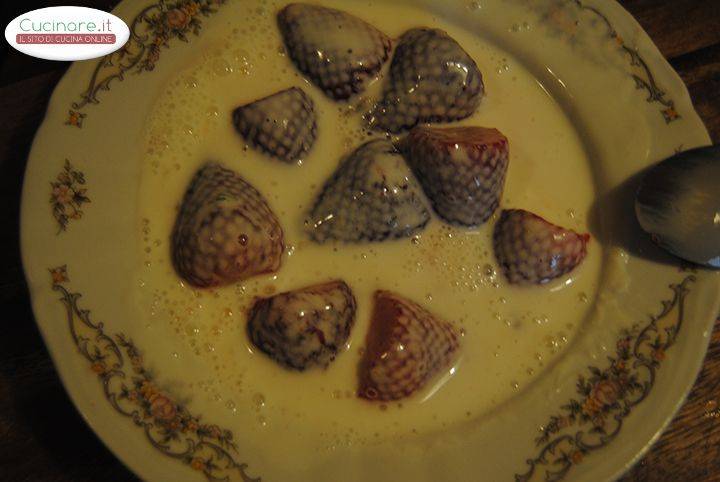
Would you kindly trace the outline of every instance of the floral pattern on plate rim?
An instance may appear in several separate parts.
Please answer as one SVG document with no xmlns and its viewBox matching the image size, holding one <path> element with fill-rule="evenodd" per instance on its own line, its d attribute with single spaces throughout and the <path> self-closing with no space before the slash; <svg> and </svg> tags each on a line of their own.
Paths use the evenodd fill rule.
<svg viewBox="0 0 720 482">
<path fill-rule="evenodd" d="M 62 171 L 57 175 L 56 180 L 50 182 L 51 188 L 50 202 L 52 209 L 52 213 L 59 227 L 58 234 L 66 230 L 68 225 L 71 220 L 79 220 L 83 215 L 82 205 L 91 202 L 87 195 L 86 182 L 85 177 L 83 172 L 73 167 L 69 160 L 66 159 Z"/>
<path fill-rule="evenodd" d="M 681 117 L 677 111 L 673 100 L 665 98 L 666 94 L 657 84 L 653 74 L 648 65 L 636 48 L 629 47 L 613 26 L 608 17 L 596 8 L 586 5 L 580 0 L 570 0 L 582 10 L 590 12 L 594 14 L 604 22 L 607 27 L 609 37 L 614 40 L 617 44 L 628 56 L 632 67 L 637 68 L 638 72 L 631 74 L 634 80 L 637 88 L 647 91 L 648 95 L 646 100 L 648 103 L 659 102 L 664 108 L 660 111 L 667 125 Z"/>
<path fill-rule="evenodd" d="M 526 482 L 537 480 L 552 482 L 564 479 L 573 466 L 580 464 L 587 455 L 607 445 L 620 433 L 625 419 L 631 414 L 632 410 L 648 396 L 655 384 L 656 373 L 666 356 L 666 352 L 674 343 L 683 323 L 685 298 L 695 280 L 695 275 L 688 275 L 681 283 L 670 285 L 673 295 L 672 299 L 663 301 L 661 312 L 644 325 L 637 324 L 622 333 L 616 344 L 614 356 L 609 356 L 607 366 L 603 369 L 593 366 L 588 367 L 589 376 L 579 375 L 576 388 L 579 399 L 572 398 L 560 408 L 560 414 L 552 415 L 535 442 L 540 451 L 536 457 L 525 462 L 530 466 L 527 472 L 515 475 L 516 482 Z"/>
<path fill-rule="evenodd" d="M 528 472 L 514 475 L 516 482 L 563 480 L 574 466 L 580 464 L 588 454 L 604 447 L 617 437 L 631 411 L 648 396 L 654 386 L 657 372 L 681 329 L 684 317 L 684 301 L 696 276 L 688 274 L 681 283 L 670 285 L 673 295 L 671 299 L 662 301 L 662 310 L 645 325 L 636 324 L 622 333 L 616 344 L 615 355 L 608 357 L 608 365 L 602 370 L 594 366 L 588 367 L 589 376 L 579 375 L 576 389 L 580 399 L 571 398 L 558 415 L 552 415 L 535 441 L 541 452 L 534 458 L 527 460 Z M 106 398 L 118 413 L 131 419 L 136 426 L 142 428 L 151 445 L 165 455 L 178 460 L 203 474 L 209 480 L 229 480 L 231 474 L 239 474 L 243 482 L 258 482 L 261 478 L 252 478 L 246 472 L 247 464 L 237 462 L 233 455 L 237 450 L 232 431 L 201 422 L 201 417 L 191 414 L 185 406 L 159 387 L 151 373 L 144 367 L 142 353 L 126 335 L 106 335 L 103 323 L 93 323 L 89 311 L 79 307 L 78 301 L 82 294 L 71 292 L 65 285 L 70 281 L 66 264 L 49 270 L 53 289 L 61 294 L 60 300 L 65 308 L 71 336 L 76 346 L 100 380 Z"/>
<path fill-rule="evenodd" d="M 232 431 L 202 422 L 201 417 L 193 414 L 166 391 L 160 388 L 152 375 L 145 367 L 141 352 L 128 337 L 122 334 L 108 335 L 102 322 L 96 323 L 91 320 L 89 310 L 80 308 L 78 304 L 81 294 L 72 292 L 65 286 L 69 281 L 67 265 L 49 269 L 53 289 L 61 294 L 60 300 L 65 307 L 70 333 L 74 343 L 81 354 L 90 363 L 90 368 L 99 378 L 106 398 L 117 413 L 131 419 L 145 434 L 150 444 L 161 453 L 179 461 L 202 474 L 210 481 L 230 480 L 231 475 L 239 475 L 243 482 L 257 482 L 261 480 L 247 475 L 247 464 L 238 462 L 233 454 L 238 453 Z"/>
<path fill-rule="evenodd" d="M 658 103 L 662 106 L 659 112 L 667 125 L 681 118 L 675 107 L 674 101 L 666 97 L 667 93 L 660 88 L 649 66 L 640 53 L 638 49 L 630 46 L 615 28 L 609 18 L 596 7 L 588 5 L 583 0 L 557 0 L 557 4 L 553 8 L 541 10 L 541 17 L 550 27 L 563 36 L 566 40 L 571 42 L 575 39 L 580 21 L 577 15 L 580 12 L 590 13 L 592 20 L 599 20 L 604 26 L 608 40 L 613 48 L 617 48 L 628 57 L 632 71 L 630 75 L 634 81 L 637 89 L 646 91 L 649 96 L 645 99 L 649 103 Z M 514 24 L 513 29 L 520 28 Z M 525 0 L 525 3 L 534 4 Z"/>
<path fill-rule="evenodd" d="M 556 481 L 563 480 L 573 466 L 581 463 L 586 455 L 607 445 L 619 434 L 624 420 L 636 405 L 643 401 L 654 386 L 655 374 L 682 326 L 684 300 L 695 277 L 690 275 L 677 285 L 671 285 L 674 295 L 671 300 L 663 301 L 663 310 L 643 327 L 636 325 L 623 333 L 616 346 L 616 353 L 606 368 L 589 367 L 589 377 L 579 375 L 577 385 L 579 400 L 573 399 L 561 407 L 560 415 L 552 415 L 535 442 L 541 450 L 536 458 L 527 460 L 529 471 L 514 476 L 517 482 L 536 480 Z M 247 464 L 237 462 L 232 454 L 237 452 L 232 432 L 204 422 L 159 387 L 144 366 L 141 353 L 131 340 L 122 334 L 105 335 L 103 323 L 92 323 L 89 310 L 80 309 L 77 302 L 82 294 L 70 292 L 64 285 L 70 280 L 65 265 L 50 270 L 53 289 L 61 293 L 60 301 L 65 305 L 71 335 L 79 351 L 90 363 L 90 369 L 100 378 L 106 398 L 117 412 L 132 419 L 134 424 L 143 429 L 151 445 L 164 454 L 180 461 L 203 474 L 209 480 L 228 480 L 231 474 L 239 474 L 244 482 L 260 481 L 246 474 Z M 109 90 L 113 80 L 123 81 L 127 72 L 138 74 L 153 70 L 160 57 L 162 48 L 169 48 L 173 37 L 188 42 L 190 33 L 199 35 L 203 16 L 210 16 L 225 0 L 178 0 L 170 3 L 160 1 L 143 9 L 132 21 L 130 40 L 123 48 L 102 58 L 97 64 L 86 90 L 68 112 L 65 124 L 81 129 L 87 113 L 81 112 L 88 104 L 99 104 L 98 92 Z M 673 102 L 658 85 L 649 67 L 637 50 L 628 46 L 603 13 L 579 0 L 567 0 L 572 4 L 597 16 L 607 27 L 609 37 L 628 55 L 631 65 L 639 70 L 632 75 L 638 89 L 648 91 L 647 103 L 659 102 L 663 107 L 661 113 L 668 124 L 680 118 Z M 71 220 L 83 217 L 81 206 L 91 200 L 85 196 L 85 177 L 66 160 L 64 168 L 52 185 L 51 205 L 61 233 Z M 125 356 L 129 360 L 130 372 L 126 365 Z"/>
<path fill-rule="evenodd" d="M 217 11 L 215 7 L 223 4 L 226 0 L 177 0 L 173 2 L 158 1 L 143 9 L 130 23 L 130 39 L 122 48 L 101 58 L 93 72 L 87 88 L 81 95 L 81 100 L 73 102 L 65 124 L 81 128 L 86 114 L 80 111 L 89 104 L 99 104 L 98 92 L 109 90 L 113 80 L 123 81 L 127 72 L 138 74 L 153 70 L 161 55 L 161 48 L 170 48 L 170 41 L 175 38 L 189 43 L 189 34 L 199 35 L 202 24 L 202 17 L 207 17 Z"/>
<path fill-rule="evenodd" d="M 109 90 L 111 82 L 116 79 L 123 81 L 126 72 L 131 71 L 138 73 L 145 71 L 152 71 L 160 57 L 162 47 L 169 48 L 169 42 L 173 37 L 188 42 L 188 33 L 199 35 L 202 23 L 200 16 L 208 16 L 217 11 L 212 7 L 223 4 L 226 0 L 179 0 L 169 4 L 163 1 L 151 5 L 142 10 L 132 21 L 130 40 L 119 50 L 102 58 L 96 67 L 86 90 L 81 96 L 81 101 L 73 102 L 65 124 L 81 129 L 86 114 L 80 111 L 88 104 L 100 103 L 96 95 L 102 90 Z M 637 49 L 628 46 L 607 17 L 596 8 L 585 4 L 580 0 L 567 0 L 572 4 L 585 11 L 593 13 L 606 24 L 609 36 L 628 56 L 632 67 L 638 68 L 638 73 L 631 74 L 638 89 L 645 89 L 648 93 L 647 102 L 659 102 L 664 108 L 660 111 L 667 124 L 682 118 L 675 108 L 674 100 L 666 99 L 666 94 L 657 84 L 651 70 Z M 566 25 L 571 30 L 574 25 Z"/>
</svg>

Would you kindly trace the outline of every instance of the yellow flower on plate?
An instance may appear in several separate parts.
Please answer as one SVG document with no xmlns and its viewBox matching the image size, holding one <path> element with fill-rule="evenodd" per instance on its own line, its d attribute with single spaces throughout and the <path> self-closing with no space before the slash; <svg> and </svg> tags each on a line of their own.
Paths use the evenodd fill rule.
<svg viewBox="0 0 720 482">
<path fill-rule="evenodd" d="M 67 274 L 67 268 L 65 264 L 61 266 L 56 268 L 51 269 L 50 272 L 52 280 L 53 285 L 57 285 L 69 281 L 69 278 Z"/>
<path fill-rule="evenodd" d="M 146 380 L 141 383 L 140 392 L 141 396 L 146 399 L 149 399 L 155 395 L 157 391 L 153 384 Z"/>
<path fill-rule="evenodd" d="M 578 464 L 582 462 L 583 458 L 583 454 L 581 451 L 577 450 L 577 451 L 572 452 L 570 456 L 571 459 L 574 464 Z"/>
<path fill-rule="evenodd" d="M 68 118 L 64 124 L 73 126 L 77 127 L 81 129 L 83 120 L 87 114 L 72 110 L 68 110 Z"/>
<path fill-rule="evenodd" d="M 678 112 L 673 108 L 675 107 L 667 107 L 669 108 L 663 110 L 662 113 L 666 121 L 666 122 L 670 122 L 679 118 L 680 116 Z"/>
<path fill-rule="evenodd" d="M 602 406 L 597 400 L 592 397 L 588 397 L 582 404 L 582 411 L 585 415 L 589 417 L 593 417 L 601 410 Z"/>
<path fill-rule="evenodd" d="M 52 194 L 56 202 L 60 204 L 69 204 L 73 199 L 75 193 L 71 187 L 65 184 L 60 184 L 53 188 Z"/>
<path fill-rule="evenodd" d="M 94 362 L 91 366 L 92 371 L 97 374 L 100 375 L 104 374 L 106 370 L 105 364 L 101 361 Z"/>
<path fill-rule="evenodd" d="M 166 14 L 166 21 L 169 27 L 176 30 L 182 30 L 190 23 L 191 17 L 186 11 L 184 7 L 180 9 L 176 8 L 169 10 Z"/>
<path fill-rule="evenodd" d="M 191 467 L 195 470 L 200 471 L 204 471 L 206 466 L 205 462 L 201 459 L 196 457 L 192 459 L 191 463 Z"/>
<path fill-rule="evenodd" d="M 660 348 L 658 348 L 652 352 L 653 359 L 654 359 L 659 362 L 664 360 L 666 355 L 664 349 Z"/>
<path fill-rule="evenodd" d="M 152 397 L 150 408 L 151 413 L 155 419 L 163 421 L 170 421 L 174 419 L 177 413 L 175 405 L 168 397 L 159 394 Z"/>
<path fill-rule="evenodd" d="M 183 6 L 182 9 L 186 14 L 192 17 L 198 14 L 200 10 L 200 5 L 196 2 L 189 2 L 189 3 Z"/>
</svg>

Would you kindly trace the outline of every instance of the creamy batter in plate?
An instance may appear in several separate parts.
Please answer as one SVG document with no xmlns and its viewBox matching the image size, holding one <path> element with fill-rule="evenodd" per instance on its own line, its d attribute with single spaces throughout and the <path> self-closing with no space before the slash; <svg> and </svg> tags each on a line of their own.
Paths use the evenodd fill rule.
<svg viewBox="0 0 720 482">
<path fill-rule="evenodd" d="M 472 228 L 449 224 L 433 212 L 423 230 L 381 242 L 312 241 L 307 218 L 323 186 L 341 160 L 366 141 L 386 137 L 368 127 L 366 114 L 384 91 L 393 54 L 360 94 L 336 101 L 295 66 L 279 32 L 276 15 L 287 4 L 276 0 L 148 2 L 127 0 L 113 12 L 129 23 L 133 34 L 126 48 L 102 60 L 76 63 L 59 84 L 30 154 L 23 197 L 22 232 L 23 257 L 38 323 L 73 401 L 106 444 L 139 476 L 148 480 L 358 481 L 363 480 L 600 480 L 617 476 L 644 451 L 682 401 L 700 365 L 720 298 L 718 274 L 684 267 L 652 246 L 635 225 L 631 201 L 638 172 L 675 151 L 710 143 L 683 85 L 633 19 L 614 2 L 530 1 L 434 2 L 329 0 L 321 4 L 359 17 L 396 41 L 415 26 L 443 29 L 472 57 L 482 73 L 485 93 L 473 115 L 443 126 L 479 126 L 498 129 L 509 141 L 509 165 L 499 208 L 488 221 Z M 221 286 L 199 289 L 179 276 L 173 264 L 171 239 L 179 206 L 194 174 L 210 160 L 231 169 L 261 193 L 282 227 L 284 244 L 280 269 Z M 457 355 L 412 396 L 381 402 L 358 398 L 358 374 L 377 290 L 390 290 L 454 325 L 460 334 Z M 352 291 L 357 309 L 349 336 L 327 368 L 288 370 L 253 345 L 247 333 L 248 312 L 257 299 L 333 280 L 343 280 Z M 527 209 L 560 226 L 591 235 L 585 259 L 571 272 L 536 287 L 509 283 L 493 252 L 493 229 L 503 209 Z M 288 163 L 271 157 L 238 134 L 233 123 L 234 109 L 293 86 L 307 93 L 317 118 L 314 144 Z"/>
</svg>

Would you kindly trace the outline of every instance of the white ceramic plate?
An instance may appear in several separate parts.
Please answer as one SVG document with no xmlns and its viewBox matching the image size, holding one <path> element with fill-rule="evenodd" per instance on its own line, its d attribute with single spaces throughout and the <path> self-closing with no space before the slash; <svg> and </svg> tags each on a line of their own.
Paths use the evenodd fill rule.
<svg viewBox="0 0 720 482">
<path fill-rule="evenodd" d="M 688 270 L 650 246 L 634 224 L 631 191 L 639 171 L 676 151 L 710 143 L 708 136 L 692 106 L 686 88 L 636 22 L 618 4 L 608 1 L 523 0 L 354 2 L 333 3 L 368 19 L 395 38 L 418 17 L 477 40 L 477 59 L 486 78 L 488 99 L 479 112 L 509 135 L 513 151 L 508 188 L 515 202 L 567 196 L 582 182 L 564 173 L 572 171 L 568 152 L 539 152 L 556 141 L 540 138 L 550 118 L 533 119 L 537 111 L 519 112 L 521 73 L 558 108 L 566 134 L 577 140 L 595 197 L 577 213 L 577 226 L 588 226 L 595 239 L 591 248 L 598 276 L 578 272 L 593 289 L 581 318 L 568 325 L 568 343 L 511 394 L 444 426 L 430 423 L 416 434 L 384 435 L 373 441 L 348 437 L 345 442 L 313 427 L 336 402 L 391 427 L 400 414 L 422 414 L 426 406 L 409 402 L 403 411 L 370 409 L 353 397 L 327 396 L 322 410 L 303 414 L 295 424 L 288 407 L 266 407 L 257 389 L 230 378 L 220 383 L 199 352 L 212 348 L 186 342 L 197 327 L 160 322 L 152 300 L 141 297 L 147 261 L 163 260 L 162 247 L 169 231 L 162 223 L 149 225 L 145 215 L 176 203 L 198 159 L 169 171 L 149 165 L 159 146 L 148 144 L 147 133 L 166 92 L 180 89 L 194 66 L 203 65 L 219 76 L 238 75 L 238 93 L 220 94 L 243 98 L 242 68 L 268 61 L 292 70 L 286 57 L 247 59 L 243 47 L 269 39 L 267 49 L 277 49 L 273 2 L 171 1 L 126 0 L 113 11 L 132 27 L 129 46 L 105 59 L 74 64 L 56 88 L 28 161 L 22 204 L 22 252 L 36 318 L 65 386 L 82 415 L 111 450 L 143 479 L 152 480 L 381 480 L 605 480 L 618 476 L 646 450 L 680 406 L 701 365 L 720 300 L 718 273 Z M 222 105 L 205 113 L 217 123 L 179 116 L 167 118 L 169 134 L 179 130 L 234 136 L 226 115 L 235 105 Z M 533 157 L 545 160 L 522 186 L 512 184 L 525 171 L 511 167 Z M 257 159 L 233 166 L 252 179 L 260 170 Z M 264 418 L 263 410 L 282 410 L 277 427 Z M 284 392 L 302 399 L 296 379 L 288 380 Z M 517 328 L 516 342 L 526 343 L 532 328 Z M 216 49 L 235 51 L 229 69 Z M 242 329 L 225 334 L 242 348 Z M 481 328 L 479 333 L 492 341 L 499 328 Z M 492 371 L 478 370 L 477 378 L 491 384 Z M 308 163 L 331 168 L 335 161 L 308 159 Z M 313 86 L 303 83 L 316 100 L 323 96 Z M 502 92 L 516 92 L 519 97 L 502 102 Z M 535 341 L 557 349 L 557 339 Z M 551 201 L 536 203 L 560 214 Z M 363 338 L 362 323 L 355 329 L 357 341 Z M 189 111 L 180 99 L 176 111 Z M 512 115 L 503 113 L 504 105 L 513 106 Z M 334 128 L 321 125 L 321 137 Z M 321 451 L 314 442 L 329 439 Z M 434 301 L 433 310 L 442 311 L 442 302 Z M 226 394 L 236 384 L 234 399 Z M 163 200 L 149 207 L 147 199 Z M 220 290 L 218 298 L 234 294 Z"/>
</svg>

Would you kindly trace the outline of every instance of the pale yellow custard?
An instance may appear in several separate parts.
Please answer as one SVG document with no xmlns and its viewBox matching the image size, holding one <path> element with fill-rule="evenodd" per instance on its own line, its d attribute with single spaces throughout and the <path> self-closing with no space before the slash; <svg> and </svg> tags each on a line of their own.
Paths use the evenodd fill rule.
<svg viewBox="0 0 720 482">
<path fill-rule="evenodd" d="M 425 230 L 413 238 L 369 244 L 314 244 L 304 230 L 304 220 L 321 187 L 343 156 L 369 138 L 360 118 L 383 79 L 372 85 L 365 97 L 346 103 L 332 101 L 300 75 L 284 52 L 274 16 L 283 3 L 247 0 L 222 6 L 233 20 L 214 29 L 215 48 L 188 57 L 187 67 L 168 83 L 146 125 L 146 152 L 140 202 L 145 240 L 144 265 L 138 267 L 137 303 L 146 308 L 148 330 L 175 349 L 157 350 L 150 357 L 170 357 L 201 369 L 177 372 L 180 394 L 214 403 L 218 413 L 238 432 L 252 435 L 253 445 L 291 451 L 299 457 L 344 445 L 374 443 L 399 434 L 426 433 L 485 413 L 521 392 L 563 352 L 588 313 L 598 285 L 602 255 L 600 244 L 591 241 L 587 258 L 571 275 L 540 287 L 509 287 L 497 267 L 492 250 L 492 228 L 499 212 L 478 229 L 453 229 L 434 216 Z M 498 128 L 510 141 L 510 163 L 501 207 L 526 208 L 557 224 L 586 233 L 588 212 L 595 193 L 587 154 L 567 117 L 539 82 L 512 57 L 480 38 L 424 11 L 376 2 L 327 2 L 323 4 L 352 12 L 395 38 L 411 27 L 428 26 L 445 29 L 475 59 L 483 74 L 487 94 L 473 116 L 456 124 Z M 217 161 L 239 173 L 265 196 L 283 226 L 287 247 L 280 271 L 214 290 L 194 290 L 184 285 L 171 266 L 169 241 L 177 207 L 194 172 L 208 160 Z M 439 317 L 456 323 L 463 331 L 458 362 L 421 393 L 393 404 L 371 403 L 356 397 L 357 367 L 368 326 L 373 291 L 389 289 L 419 303 Z M 332 280 L 344 279 L 357 299 L 357 316 L 347 347 L 326 370 L 288 371 L 252 347 L 245 332 L 247 311 L 254 298 Z M 318 117 L 318 139 L 309 154 L 299 164 L 284 164 L 248 147 L 231 125 L 233 108 L 292 86 L 301 86 L 314 100 Z"/>
</svg>

